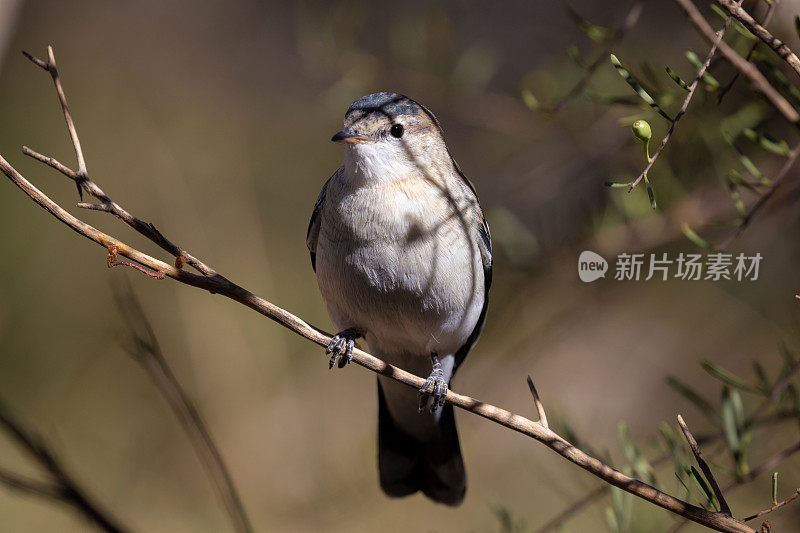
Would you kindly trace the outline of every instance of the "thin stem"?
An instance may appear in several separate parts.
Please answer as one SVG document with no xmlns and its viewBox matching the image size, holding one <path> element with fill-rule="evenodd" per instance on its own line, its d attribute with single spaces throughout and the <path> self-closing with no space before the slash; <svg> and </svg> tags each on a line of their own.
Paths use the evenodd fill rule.
<svg viewBox="0 0 800 533">
<path fill-rule="evenodd" d="M 646 144 L 645 149 L 647 165 L 637 178 L 629 187 L 628 192 L 630 192 L 643 180 L 658 158 L 669 141 L 678 123 L 685 113 L 699 84 L 718 48 L 725 34 L 731 23 L 730 16 L 725 22 L 720 30 L 716 32 L 710 49 L 703 64 L 702 64 L 688 90 L 680 109 L 671 122 L 667 131 L 653 156 L 651 158 Z"/>
</svg>

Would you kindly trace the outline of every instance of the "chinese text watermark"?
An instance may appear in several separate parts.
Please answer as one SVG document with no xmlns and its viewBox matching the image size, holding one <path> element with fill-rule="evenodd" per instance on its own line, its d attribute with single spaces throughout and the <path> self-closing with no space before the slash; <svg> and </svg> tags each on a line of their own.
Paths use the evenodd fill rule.
<svg viewBox="0 0 800 533">
<path fill-rule="evenodd" d="M 718 252 L 706 254 L 679 253 L 677 257 L 670 258 L 667 253 L 655 254 L 636 253 L 636 254 L 621 253 L 617 255 L 614 267 L 614 279 L 633 281 L 659 279 L 665 281 L 669 279 L 718 281 L 722 280 L 753 281 L 758 280 L 760 265 L 763 258 L 760 253 L 749 255 L 742 253 L 736 254 Z M 604 276 L 610 265 L 603 257 L 593 251 L 585 251 L 580 254 L 578 264 L 578 275 L 583 282 L 591 282 Z"/>
</svg>

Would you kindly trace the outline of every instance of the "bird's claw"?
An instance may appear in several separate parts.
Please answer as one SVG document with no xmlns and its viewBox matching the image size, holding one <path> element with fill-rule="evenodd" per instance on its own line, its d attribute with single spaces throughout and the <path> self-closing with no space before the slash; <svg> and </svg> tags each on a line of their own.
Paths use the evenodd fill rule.
<svg viewBox="0 0 800 533">
<path fill-rule="evenodd" d="M 430 411 L 433 413 L 445 404 L 445 399 L 448 389 L 448 385 L 445 379 L 441 364 L 435 356 L 432 356 L 433 364 L 433 369 L 422 388 L 418 392 L 419 405 L 418 409 L 421 414 L 427 405 L 430 405 Z"/>
<path fill-rule="evenodd" d="M 332 354 L 329 361 L 329 369 L 336 365 L 338 359 L 338 367 L 342 368 L 351 362 L 353 356 L 354 342 L 358 335 L 353 330 L 345 330 L 336 334 L 331 340 L 326 350 L 326 354 Z"/>
</svg>

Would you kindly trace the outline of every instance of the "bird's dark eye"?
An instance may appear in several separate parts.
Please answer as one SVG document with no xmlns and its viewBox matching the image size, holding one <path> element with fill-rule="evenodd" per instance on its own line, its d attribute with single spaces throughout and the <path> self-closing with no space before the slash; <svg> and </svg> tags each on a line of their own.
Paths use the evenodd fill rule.
<svg viewBox="0 0 800 533">
<path fill-rule="evenodd" d="M 390 129 L 390 133 L 393 137 L 397 138 L 401 138 L 404 132 L 404 128 L 402 124 L 394 124 Z"/>
</svg>

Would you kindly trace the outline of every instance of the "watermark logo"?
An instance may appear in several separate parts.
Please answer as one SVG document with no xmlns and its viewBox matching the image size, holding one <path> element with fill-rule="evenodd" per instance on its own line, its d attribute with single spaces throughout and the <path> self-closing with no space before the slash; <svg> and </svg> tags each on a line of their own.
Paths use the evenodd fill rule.
<svg viewBox="0 0 800 533">
<path fill-rule="evenodd" d="M 582 251 L 579 257 L 578 264 L 578 274 L 582 282 L 592 282 L 600 278 L 604 278 L 608 268 L 608 262 L 600 255 L 592 251 Z"/>
<path fill-rule="evenodd" d="M 704 254 L 687 254 L 681 253 L 675 258 L 670 258 L 665 252 L 659 255 L 641 253 L 637 254 L 619 253 L 616 258 L 613 279 L 620 281 L 630 281 L 649 280 L 654 278 L 663 280 L 676 279 L 687 281 L 705 280 L 716 281 L 724 280 L 753 281 L 758 279 L 763 256 L 759 253 L 752 255 L 716 252 Z M 605 276 L 609 266 L 607 261 L 597 253 L 583 250 L 578 259 L 578 275 L 583 282 L 591 282 Z"/>
</svg>

